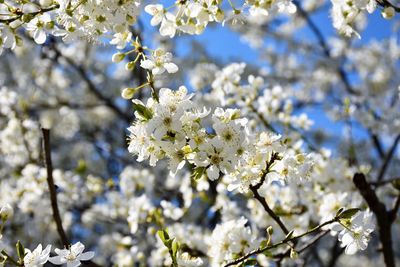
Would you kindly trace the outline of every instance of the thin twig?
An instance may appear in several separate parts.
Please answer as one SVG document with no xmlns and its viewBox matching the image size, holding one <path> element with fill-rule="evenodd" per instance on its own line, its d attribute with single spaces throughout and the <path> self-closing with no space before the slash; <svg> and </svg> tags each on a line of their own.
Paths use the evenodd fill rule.
<svg viewBox="0 0 400 267">
<path fill-rule="evenodd" d="M 378 182 L 370 182 L 371 185 L 375 187 L 379 187 L 387 184 L 392 183 L 400 182 L 400 177 L 395 177 L 397 178 L 392 178 L 383 180 Z"/>
<path fill-rule="evenodd" d="M 380 170 L 376 181 L 378 182 L 382 180 L 383 179 L 385 174 L 392 159 L 396 150 L 398 144 L 400 140 L 400 134 L 399 134 L 394 141 L 391 147 L 387 153 L 385 157 L 384 161 Z"/>
<path fill-rule="evenodd" d="M 40 10 L 34 12 L 28 13 L 19 12 L 16 14 L 10 14 L 9 16 L 15 15 L 13 17 L 5 19 L 0 19 L 0 23 L 3 23 L 8 24 L 14 21 L 21 19 L 23 15 L 27 15 L 33 17 L 38 16 L 36 15 L 42 14 L 47 12 L 52 11 L 60 7 L 59 6 L 57 3 L 56 5 L 49 7 L 45 8 L 41 8 Z M 5 15 L 7 14 L 3 14 L 1 15 Z"/>
<path fill-rule="evenodd" d="M 258 189 L 261 187 L 264 182 L 266 178 L 266 176 L 269 172 L 271 167 L 275 161 L 279 158 L 278 153 L 274 153 L 271 155 L 271 159 L 267 162 L 266 170 L 264 171 L 262 176 L 259 182 L 255 185 L 251 185 L 250 188 L 254 196 L 263 207 L 264 209 L 273 219 L 279 226 L 285 234 L 288 234 L 289 232 L 287 228 L 281 220 L 279 216 L 270 208 L 264 197 L 263 197 L 258 193 Z"/>
<path fill-rule="evenodd" d="M 275 244 L 269 245 L 265 247 L 259 248 L 250 252 L 247 254 L 237 259 L 232 261 L 225 265 L 225 267 L 231 266 L 239 263 L 254 255 L 256 255 L 264 252 L 268 250 L 276 248 L 280 246 L 297 240 L 304 236 L 317 232 L 322 228 L 327 225 L 331 224 L 337 221 L 339 219 L 335 217 L 336 218 L 334 218 L 319 225 L 297 236 L 294 236 L 290 238 L 286 238 L 279 242 Z"/>
<path fill-rule="evenodd" d="M 56 224 L 58 234 L 61 241 L 64 247 L 69 247 L 70 243 L 65 232 L 63 228 L 59 210 L 58 206 L 56 190 L 53 177 L 53 169 L 51 157 L 50 133 L 49 129 L 42 128 L 43 144 L 44 145 L 45 159 L 47 174 L 47 181 L 50 194 L 51 206 L 52 206 L 53 218 Z M 85 261 L 84 265 L 92 267 L 101 267 L 92 261 Z"/>
<path fill-rule="evenodd" d="M 43 144 L 44 145 L 45 159 L 47 174 L 47 181 L 50 194 L 51 205 L 52 207 L 53 218 L 56 224 L 58 234 L 63 245 L 67 248 L 70 243 L 63 228 L 59 210 L 57 200 L 56 190 L 53 177 L 53 170 L 51 157 L 50 134 L 49 129 L 42 128 Z"/>
<path fill-rule="evenodd" d="M 295 6 L 296 5 L 300 15 L 306 22 L 317 39 L 318 42 L 322 49 L 325 56 L 330 59 L 332 58 L 331 55 L 330 50 L 324 37 L 322 33 L 318 27 L 313 21 L 306 10 L 304 10 L 300 3 L 298 1 L 294 1 Z M 344 69 L 339 65 L 336 70 L 340 78 L 344 85 L 347 92 L 354 95 L 358 95 L 359 93 L 352 88 L 352 87 Z"/>
</svg>

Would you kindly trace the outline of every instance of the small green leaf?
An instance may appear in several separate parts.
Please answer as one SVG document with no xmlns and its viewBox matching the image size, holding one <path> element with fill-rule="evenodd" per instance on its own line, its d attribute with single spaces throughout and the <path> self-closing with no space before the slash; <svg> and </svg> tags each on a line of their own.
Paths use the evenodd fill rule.
<svg viewBox="0 0 400 267">
<path fill-rule="evenodd" d="M 21 260 L 23 260 L 23 259 L 25 255 L 25 251 L 24 247 L 19 240 L 16 245 L 18 258 Z"/>
<path fill-rule="evenodd" d="M 163 242 L 165 245 L 166 243 L 169 239 L 170 239 L 168 234 L 166 230 L 160 230 L 158 231 L 157 232 L 157 233 L 160 238 Z"/>
<path fill-rule="evenodd" d="M 152 112 L 146 107 L 143 105 L 142 104 L 133 102 L 133 107 L 139 114 L 139 115 L 148 120 L 150 120 L 153 116 Z"/>
<path fill-rule="evenodd" d="M 177 253 L 179 249 L 180 245 L 179 246 L 179 242 L 174 239 L 172 243 L 172 255 L 171 255 L 173 259 L 176 259 Z"/>
<path fill-rule="evenodd" d="M 256 266 L 258 263 L 256 259 L 249 259 L 244 262 L 244 266 Z"/>
<path fill-rule="evenodd" d="M 335 217 L 337 217 L 343 212 L 344 208 L 343 207 L 339 209 L 336 214 Z"/>
<path fill-rule="evenodd" d="M 263 248 L 268 246 L 269 244 L 269 240 L 262 240 L 260 244 L 260 248 L 261 246 Z"/>
<path fill-rule="evenodd" d="M 264 251 L 263 254 L 269 258 L 271 258 L 275 256 L 272 254 L 273 253 L 268 250 Z"/>
<path fill-rule="evenodd" d="M 193 176 L 191 177 L 195 180 L 198 180 L 202 177 L 205 172 L 206 168 L 204 167 L 196 167 L 193 171 L 191 176 Z"/>
<path fill-rule="evenodd" d="M 338 215 L 336 216 L 340 219 L 349 219 L 355 215 L 356 213 L 360 211 L 360 209 L 358 208 L 351 208 L 343 211 Z"/>
</svg>

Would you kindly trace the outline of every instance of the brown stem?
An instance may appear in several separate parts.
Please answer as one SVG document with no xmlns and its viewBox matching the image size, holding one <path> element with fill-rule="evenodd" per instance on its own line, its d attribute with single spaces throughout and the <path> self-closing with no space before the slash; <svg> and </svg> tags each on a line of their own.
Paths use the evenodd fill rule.
<svg viewBox="0 0 400 267">
<path fill-rule="evenodd" d="M 67 248 L 70 243 L 63 228 L 59 210 L 57 200 L 56 190 L 53 177 L 53 170 L 51 157 L 50 134 L 49 129 L 42 128 L 43 143 L 44 145 L 45 159 L 47 174 L 47 181 L 50 194 L 51 206 L 52 206 L 53 218 L 56 224 L 58 234 L 63 245 Z"/>
<path fill-rule="evenodd" d="M 47 181 L 49 189 L 52 209 L 53 214 L 53 218 L 56 224 L 58 234 L 62 243 L 65 247 L 69 247 L 70 243 L 63 228 L 59 210 L 58 205 L 57 199 L 56 190 L 53 177 L 53 169 L 51 157 L 50 133 L 49 129 L 42 128 L 43 143 L 44 145 L 45 159 L 47 174 Z M 92 267 L 101 267 L 95 263 L 91 261 L 85 261 L 84 265 Z"/>
</svg>

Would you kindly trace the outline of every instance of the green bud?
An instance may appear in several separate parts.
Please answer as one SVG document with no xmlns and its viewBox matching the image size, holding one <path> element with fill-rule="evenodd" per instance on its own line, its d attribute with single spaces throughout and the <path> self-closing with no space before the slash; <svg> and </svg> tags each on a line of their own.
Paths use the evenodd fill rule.
<svg viewBox="0 0 400 267">
<path fill-rule="evenodd" d="M 121 95 L 124 99 L 128 99 L 128 100 L 132 98 L 133 98 L 133 97 L 137 90 L 134 88 L 126 88 L 122 91 Z"/>
<path fill-rule="evenodd" d="M 123 53 L 116 53 L 112 56 L 112 60 L 114 63 L 118 63 L 120 62 L 125 58 L 125 54 Z"/>
</svg>

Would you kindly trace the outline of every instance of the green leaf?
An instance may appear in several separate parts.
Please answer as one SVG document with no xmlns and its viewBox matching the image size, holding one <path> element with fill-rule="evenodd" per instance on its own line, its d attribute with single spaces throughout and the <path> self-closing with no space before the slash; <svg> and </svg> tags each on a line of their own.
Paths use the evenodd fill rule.
<svg viewBox="0 0 400 267">
<path fill-rule="evenodd" d="M 179 249 L 180 245 L 179 246 L 179 242 L 174 239 L 172 243 L 172 258 L 176 260 L 177 253 Z"/>
<path fill-rule="evenodd" d="M 191 177 L 195 180 L 198 180 L 202 177 L 205 172 L 206 168 L 204 167 L 196 167 L 193 171 L 191 176 L 193 176 Z"/>
<path fill-rule="evenodd" d="M 163 242 L 165 245 L 166 243 L 170 238 L 166 230 L 160 230 L 158 231 L 157 232 L 157 233 L 160 238 Z"/>
<path fill-rule="evenodd" d="M 268 250 L 264 251 L 263 254 L 269 258 L 273 258 L 275 256 L 272 254 L 273 253 Z"/>
<path fill-rule="evenodd" d="M 133 107 L 139 114 L 139 115 L 148 120 L 150 120 L 153 116 L 152 112 L 146 107 L 143 105 L 139 103 L 135 103 L 134 101 L 133 106 Z"/>
<path fill-rule="evenodd" d="M 244 262 L 244 266 L 256 266 L 258 263 L 256 259 L 249 259 Z"/>
<path fill-rule="evenodd" d="M 22 260 L 23 260 L 25 255 L 25 251 L 24 247 L 19 240 L 16 245 L 17 253 L 19 259 Z"/>
<path fill-rule="evenodd" d="M 269 240 L 262 240 L 260 244 L 260 248 L 261 246 L 263 248 L 268 246 L 269 244 Z"/>
<path fill-rule="evenodd" d="M 339 209 L 336 213 L 335 217 L 337 217 L 343 212 L 344 208 L 343 207 Z"/>
<path fill-rule="evenodd" d="M 360 211 L 360 209 L 358 208 L 351 208 L 343 211 L 338 215 L 336 216 L 340 219 L 349 219 L 355 215 L 356 213 Z"/>
</svg>

